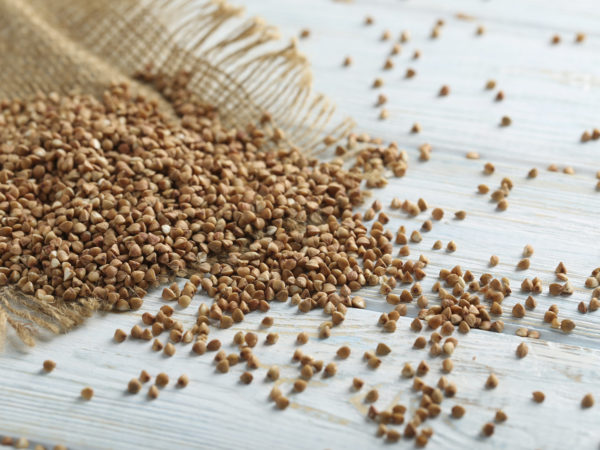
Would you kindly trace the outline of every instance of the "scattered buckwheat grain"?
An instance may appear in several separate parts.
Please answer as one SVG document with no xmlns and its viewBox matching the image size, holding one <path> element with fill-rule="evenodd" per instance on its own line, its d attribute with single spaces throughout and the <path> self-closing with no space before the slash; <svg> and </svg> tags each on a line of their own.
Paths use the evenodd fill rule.
<svg viewBox="0 0 600 450">
<path fill-rule="evenodd" d="M 83 399 L 87 401 L 91 400 L 94 394 L 94 390 L 90 387 L 86 387 L 81 390 L 81 394 L 80 394 Z"/>
<path fill-rule="evenodd" d="M 156 376 L 155 383 L 158 387 L 165 387 L 169 382 L 169 378 L 167 374 L 163 372 L 161 373 L 160 373 Z"/>
<path fill-rule="evenodd" d="M 538 403 L 542 403 L 545 399 L 545 395 L 543 392 L 539 391 L 536 391 L 532 392 L 532 398 L 534 402 Z"/>
<path fill-rule="evenodd" d="M 499 382 L 499 381 L 496 375 L 492 373 L 488 377 L 485 384 L 486 388 L 491 389 L 492 389 L 496 388 Z"/>
<path fill-rule="evenodd" d="M 120 343 L 124 341 L 127 337 L 127 333 L 121 329 L 116 329 L 114 333 L 114 340 L 118 343 Z"/>
<path fill-rule="evenodd" d="M 364 382 L 362 379 L 358 378 L 353 378 L 353 387 L 355 390 L 359 390 L 363 387 L 364 383 Z"/>
<path fill-rule="evenodd" d="M 189 383 L 189 378 L 186 374 L 182 374 L 178 379 L 176 385 L 178 388 L 182 388 L 186 387 Z"/>
<path fill-rule="evenodd" d="M 45 360 L 43 363 L 43 370 L 48 373 L 52 372 L 55 368 L 56 367 L 56 363 L 52 360 Z"/>
<path fill-rule="evenodd" d="M 368 403 L 373 403 L 377 401 L 379 397 L 379 394 L 377 390 L 375 389 L 371 389 L 373 390 L 368 391 L 365 397 L 365 402 Z"/>
<path fill-rule="evenodd" d="M 159 391 L 155 384 L 149 387 L 148 394 L 147 394 L 150 399 L 154 399 L 158 398 L 159 394 Z"/>
<path fill-rule="evenodd" d="M 582 399 L 581 402 L 581 407 L 585 409 L 590 408 L 595 405 L 593 404 L 595 403 L 593 395 L 591 393 L 587 393 Z"/>
<path fill-rule="evenodd" d="M 137 394 L 141 389 L 142 385 L 138 379 L 134 378 L 129 381 L 128 386 L 128 392 L 132 394 Z"/>
<path fill-rule="evenodd" d="M 528 346 L 523 342 L 522 342 L 517 346 L 516 353 L 519 358 L 524 358 L 528 353 Z"/>
<path fill-rule="evenodd" d="M 493 435 L 495 428 L 494 424 L 490 422 L 489 422 L 485 424 L 484 425 L 482 429 L 482 434 L 487 437 Z"/>
</svg>

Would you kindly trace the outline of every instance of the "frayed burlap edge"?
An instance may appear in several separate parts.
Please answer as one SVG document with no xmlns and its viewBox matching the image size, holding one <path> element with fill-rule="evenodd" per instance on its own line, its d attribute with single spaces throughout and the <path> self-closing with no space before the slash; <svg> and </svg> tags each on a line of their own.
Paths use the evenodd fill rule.
<svg viewBox="0 0 600 450">
<path fill-rule="evenodd" d="M 83 299 L 70 303 L 59 301 L 52 303 L 21 292 L 15 287 L 10 286 L 0 289 L 0 349 L 2 349 L 5 339 L 8 326 L 12 328 L 23 343 L 29 346 L 35 345 L 35 336 L 38 332 L 38 328 L 47 330 L 55 334 L 65 332 L 81 324 L 88 317 L 100 307 L 100 302 L 94 299 Z"/>
</svg>

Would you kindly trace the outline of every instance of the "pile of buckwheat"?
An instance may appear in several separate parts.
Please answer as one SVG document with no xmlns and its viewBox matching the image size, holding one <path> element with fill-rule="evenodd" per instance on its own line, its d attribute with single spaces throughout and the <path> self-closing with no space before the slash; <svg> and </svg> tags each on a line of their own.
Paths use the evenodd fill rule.
<svg viewBox="0 0 600 450">
<path fill-rule="evenodd" d="M 319 338 L 325 338 L 344 321 L 348 307 L 365 308 L 365 299 L 352 293 L 367 285 L 376 286 L 393 309 L 380 315 L 379 324 L 384 332 L 395 333 L 397 320 L 407 314 L 407 305 L 415 300 L 419 313 L 410 326 L 412 331 L 431 330 L 430 341 L 419 335 L 413 344 L 416 349 L 428 348 L 431 356 L 440 356 L 444 374 L 453 371 L 451 356 L 458 344 L 453 332 L 467 333 L 472 328 L 503 332 L 501 301 L 512 293 L 509 280 L 484 273 L 479 278 L 458 266 L 441 270 L 433 288 L 440 301 L 431 306 L 420 285 L 429 260 L 422 255 L 411 260 L 409 244 L 422 241 L 419 230 L 385 229 L 389 219 L 378 199 L 362 215 L 354 210 L 367 198 L 361 187 L 385 187 L 387 175 L 404 176 L 409 157 L 393 143 L 386 146 L 366 136 L 351 135 L 346 145 L 335 148 L 336 159 L 325 162 L 308 156 L 285 140 L 285 132 L 275 127 L 267 113 L 257 126 L 229 130 L 220 124 L 218 112 L 198 99 L 186 87 L 190 77 L 184 73 L 172 78 L 146 71 L 138 79 L 153 86 L 170 103 L 177 118 L 162 112 L 157 102 L 133 94 L 127 85 L 113 85 L 100 100 L 90 96 L 49 94 L 25 101 L 0 101 L 0 285 L 6 286 L 1 307 L 11 314 L 28 318 L 10 303 L 10 289 L 35 301 L 43 311 L 45 305 L 73 305 L 73 315 L 82 301 L 93 300 L 102 309 L 124 311 L 140 308 L 148 290 L 181 275 L 190 279 L 181 290 L 175 282 L 162 290 L 162 298 L 186 308 L 199 289 L 214 299 L 213 305 L 200 304 L 196 323 L 187 329 L 173 317 L 174 309 L 166 304 L 155 314 L 143 313 L 143 328 L 135 324 L 129 336 L 152 341 L 152 349 L 173 357 L 178 343 L 192 343 L 193 353 L 215 352 L 216 371 L 224 373 L 243 359 L 251 371 L 259 366 L 253 350 L 258 341 L 257 334 L 238 332 L 233 339 L 241 352 L 227 355 L 217 339 L 208 340 L 211 325 L 227 329 L 253 310 L 268 311 L 270 301 L 291 302 L 303 313 L 321 307 L 329 317 L 319 328 Z M 415 368 L 406 363 L 401 376 L 413 379 L 413 389 L 420 394 L 419 406 L 410 418 L 404 404 L 385 412 L 370 404 L 368 417 L 378 425 L 377 434 L 395 442 L 403 435 L 424 447 L 434 431 L 422 423 L 441 414 L 441 401 L 456 394 L 456 385 L 442 376 L 435 386 L 422 381 L 430 367 L 424 360 Z M 301 365 L 292 390 L 303 393 L 311 377 L 322 370 L 325 377 L 336 376 L 337 364 L 317 361 L 297 349 L 291 357 Z M 415 202 L 395 198 L 389 206 L 416 217 L 431 208 L 423 198 Z M 551 295 L 570 295 L 572 290 L 563 263 L 555 270 L 560 282 L 549 286 Z M 376 370 L 392 349 L 381 342 L 374 351 L 363 354 L 368 366 Z M 558 320 L 558 308 L 550 308 L 543 320 L 568 333 L 576 326 L 571 320 Z M 600 269 L 595 269 L 585 286 L 594 289 L 588 310 L 598 310 Z M 442 208 L 434 208 L 420 230 L 428 233 L 444 215 Z M 512 309 L 513 316 L 522 317 L 537 305 L 532 296 Z M 543 291 L 541 279 L 524 279 L 521 290 L 537 294 Z M 162 372 L 147 394 L 153 400 L 170 379 Z M 289 406 L 289 401 L 276 386 L 269 395 L 280 410 Z M 134 395 L 151 377 L 144 371 L 126 387 Z M 527 246 L 517 267 L 526 270 L 534 248 Z M 466 412 L 461 405 L 453 405 L 450 415 L 459 420 Z M 270 366 L 266 376 L 271 382 L 279 379 L 279 368 Z M 365 395 L 365 403 L 376 403 L 379 393 L 373 388 Z M 345 345 L 336 352 L 339 360 L 347 359 L 352 349 Z M 522 342 L 515 351 L 518 358 L 525 358 L 529 348 Z M 253 382 L 252 372 L 246 370 L 239 378 L 244 385 Z M 486 382 L 487 389 L 496 388 L 499 379 L 492 373 Z M 115 342 L 123 342 L 129 334 L 119 328 L 114 335 Z M 80 397 L 91 401 L 95 391 L 86 386 Z M 494 423 L 483 424 L 482 435 L 493 435 Z M 516 334 L 536 338 L 540 335 L 520 327 Z M 275 345 L 279 335 L 269 332 L 264 343 Z M 352 382 L 353 390 L 360 390 L 365 382 L 357 377 Z M 503 180 L 503 199 L 512 187 L 510 180 Z M 176 384 L 185 388 L 190 379 L 183 373 Z M 421 160 L 428 160 L 431 146 L 421 148 Z M 309 336 L 301 331 L 296 344 L 305 345 Z M 498 410 L 495 423 L 505 422 L 506 415 Z M 49 373 L 57 364 L 46 360 L 44 370 Z M 458 249 L 452 240 L 445 245 L 448 253 Z M 262 327 L 273 326 L 273 318 L 264 317 Z M 591 394 L 582 401 L 585 408 L 593 405 Z M 543 393 L 533 392 L 534 401 L 543 402 Z M 456 220 L 465 220 L 466 211 L 457 211 Z M 168 331 L 166 345 L 157 337 Z M 492 256 L 490 266 L 498 265 L 498 257 Z M 390 425 L 404 425 L 402 434 Z M 479 191 L 486 194 L 490 188 L 481 184 Z M 437 240 L 434 250 L 444 245 Z"/>
<path fill-rule="evenodd" d="M 370 233 L 352 209 L 364 199 L 359 187 L 365 172 L 403 163 L 404 155 L 394 146 L 364 154 L 352 171 L 343 170 L 341 159 L 325 163 L 304 155 L 300 150 L 280 142 L 283 133 L 277 129 L 268 136 L 262 128 L 223 129 L 215 110 L 198 102 L 185 88 L 188 78 L 184 73 L 172 80 L 146 73 L 140 77 L 155 86 L 174 106 L 179 122 L 160 113 L 156 102 L 132 95 L 126 85 L 113 86 L 100 101 L 88 96 L 41 96 L 29 101 L 3 101 L 0 105 L 0 252 L 0 285 L 15 285 L 23 292 L 43 302 L 75 302 L 83 298 L 97 298 L 104 309 L 138 309 L 147 290 L 177 275 L 192 275 L 192 286 L 179 296 L 191 297 L 199 286 L 215 299 L 210 316 L 252 311 L 274 299 L 284 301 L 291 297 L 304 311 L 324 304 L 363 306 L 361 299 L 350 300 L 350 293 L 368 283 L 373 284 L 391 262 L 391 234 L 376 228 Z"/>
</svg>

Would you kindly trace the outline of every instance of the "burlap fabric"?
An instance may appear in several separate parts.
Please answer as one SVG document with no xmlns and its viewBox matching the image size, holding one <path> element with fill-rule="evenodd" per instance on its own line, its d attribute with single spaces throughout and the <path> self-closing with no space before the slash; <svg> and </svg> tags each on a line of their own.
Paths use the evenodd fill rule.
<svg viewBox="0 0 600 450">
<path fill-rule="evenodd" d="M 311 92 L 312 77 L 308 63 L 293 41 L 287 45 L 279 41 L 277 30 L 258 19 L 243 19 L 241 10 L 222 1 L 190 0 L 111 0 L 0 0 L 0 99 L 24 98 L 40 93 L 65 93 L 78 92 L 99 95 L 113 82 L 127 81 L 149 96 L 159 96 L 133 79 L 134 74 L 149 65 L 168 76 L 184 70 L 192 74 L 190 88 L 203 100 L 217 107 L 225 126 L 240 127 L 256 122 L 268 111 L 276 126 L 283 130 L 289 143 L 310 151 L 319 151 L 325 136 L 339 138 L 348 132 L 351 121 L 336 119 L 334 106 L 324 96 Z M 0 292 L 0 344 L 7 327 L 12 327 L 26 344 L 33 345 L 36 328 L 43 328 L 55 333 L 65 332 L 79 324 L 101 305 L 93 299 L 48 305 L 7 288 Z"/>
</svg>

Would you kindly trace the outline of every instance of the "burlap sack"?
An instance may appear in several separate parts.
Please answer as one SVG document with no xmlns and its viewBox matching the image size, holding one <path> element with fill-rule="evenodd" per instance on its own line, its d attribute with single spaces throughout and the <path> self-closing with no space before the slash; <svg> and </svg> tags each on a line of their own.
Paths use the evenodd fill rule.
<svg viewBox="0 0 600 450">
<path fill-rule="evenodd" d="M 190 0 L 95 0 L 0 0 L 0 99 L 22 98 L 41 92 L 69 93 L 74 91 L 100 95 L 111 82 L 127 81 L 148 95 L 158 95 L 132 79 L 132 75 L 149 64 L 162 73 L 170 76 L 184 69 L 194 75 L 189 86 L 200 98 L 218 107 L 225 126 L 240 127 L 257 121 L 267 111 L 276 125 L 284 131 L 289 143 L 310 151 L 318 151 L 324 136 L 340 137 L 347 133 L 352 122 L 334 118 L 335 107 L 323 96 L 311 91 L 312 76 L 306 58 L 300 54 L 294 42 L 284 46 L 279 42 L 277 30 L 258 19 L 239 20 L 242 10 L 222 1 Z M 33 345 L 36 326 L 58 333 L 71 330 L 100 306 L 94 299 L 83 299 L 74 303 L 60 303 L 49 305 L 5 288 L 0 294 L 0 343 L 8 324 L 13 328 L 25 343 Z"/>
</svg>

